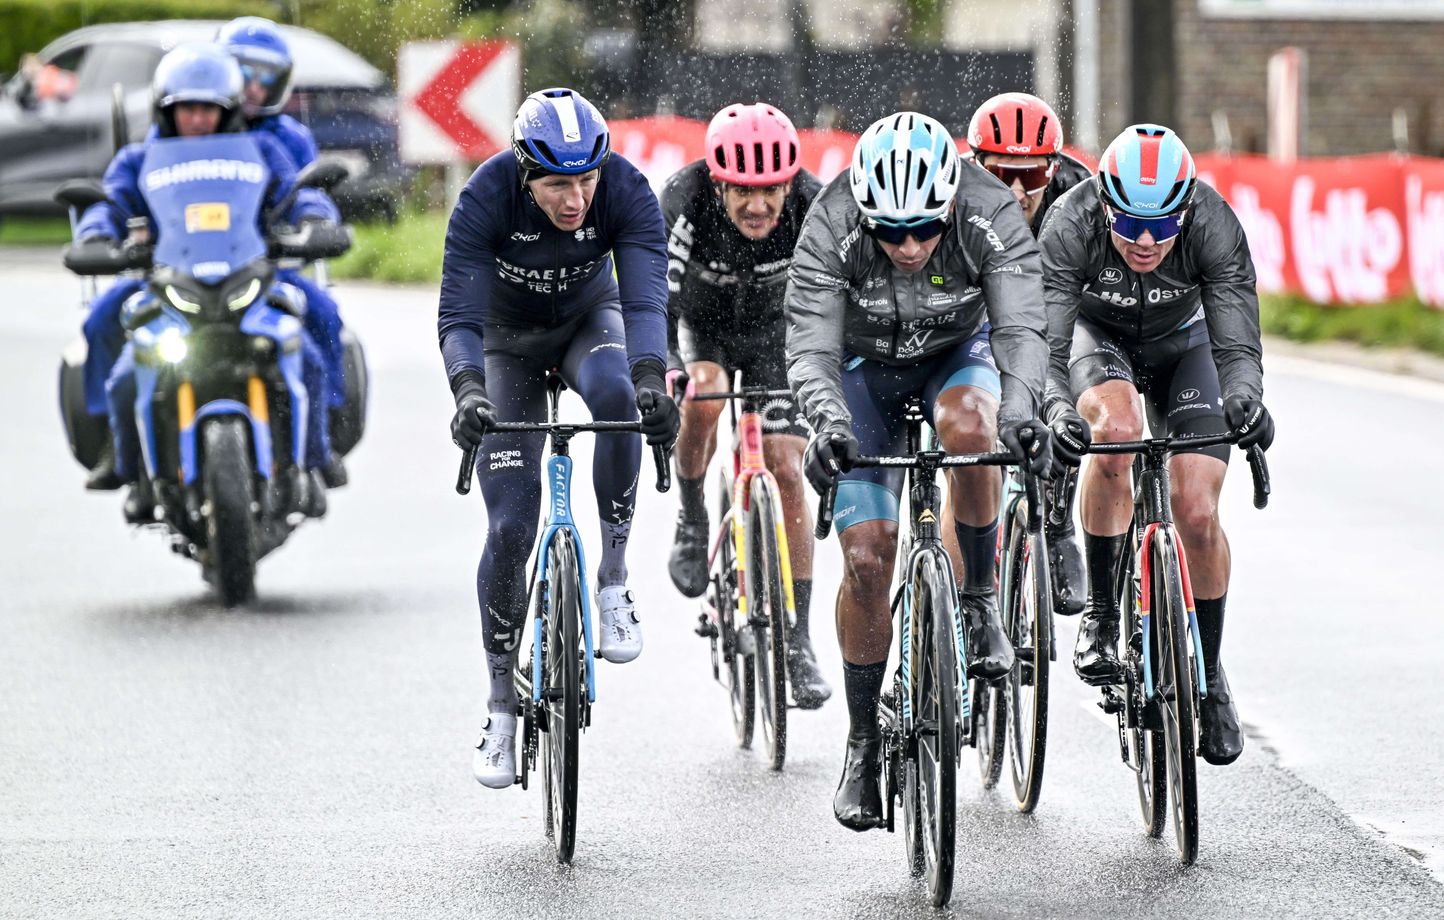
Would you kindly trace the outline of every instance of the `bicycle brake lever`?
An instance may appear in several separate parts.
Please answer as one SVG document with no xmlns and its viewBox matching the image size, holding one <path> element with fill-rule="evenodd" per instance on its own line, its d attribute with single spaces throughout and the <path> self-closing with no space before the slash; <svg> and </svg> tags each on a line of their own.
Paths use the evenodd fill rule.
<svg viewBox="0 0 1444 920">
<path fill-rule="evenodd" d="M 658 492 L 669 492 L 671 485 L 670 451 L 662 445 L 653 445 L 652 449 L 656 468 L 656 487 Z"/>
<path fill-rule="evenodd" d="M 815 538 L 820 541 L 826 539 L 832 528 L 833 520 L 833 510 L 838 486 L 835 479 L 832 484 L 820 500 L 814 531 Z"/>
<path fill-rule="evenodd" d="M 467 495 L 471 490 L 473 475 L 477 457 L 478 447 L 471 447 L 463 450 L 463 454 L 455 487 L 458 494 Z"/>
</svg>

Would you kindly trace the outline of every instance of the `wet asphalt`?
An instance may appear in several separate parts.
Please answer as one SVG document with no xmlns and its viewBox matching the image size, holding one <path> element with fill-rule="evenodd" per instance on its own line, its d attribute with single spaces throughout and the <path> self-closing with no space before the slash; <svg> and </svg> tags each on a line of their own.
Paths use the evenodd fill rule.
<svg viewBox="0 0 1444 920">
<path fill-rule="evenodd" d="M 1002 790 L 983 792 L 970 751 L 959 772 L 958 878 L 950 911 L 935 912 L 904 864 L 901 834 L 847 832 L 830 817 L 847 718 L 839 697 L 818 713 L 793 712 L 786 770 L 776 774 L 733 742 L 724 691 L 711 680 L 706 643 L 691 633 L 696 607 L 674 592 L 664 571 L 675 498 L 656 494 L 645 467 L 630 561 L 647 638 L 644 656 L 629 666 L 599 665 L 595 722 L 583 738 L 580 824 L 574 865 L 559 868 L 542 833 L 540 789 L 482 790 L 468 770 L 485 694 L 472 576 L 485 527 L 480 497 L 453 494 L 457 454 L 445 432 L 451 406 L 434 340 L 434 291 L 343 284 L 341 303 L 368 348 L 374 382 L 371 424 L 325 522 L 307 525 L 260 567 L 258 603 L 228 611 L 159 536 L 123 527 L 117 494 L 85 494 L 54 410 L 55 357 L 77 328 L 76 286 L 47 251 L 1 253 L 0 363 L 10 432 L 0 440 L 5 485 L 0 586 L 0 917 L 975 917 L 1444 917 L 1444 767 L 1444 705 L 1438 693 L 1444 619 L 1430 589 L 1439 561 L 1442 388 L 1291 359 L 1269 362 L 1268 401 L 1279 421 L 1273 506 L 1252 510 L 1243 464 L 1235 464 L 1224 507 L 1236 565 L 1224 654 L 1250 735 L 1245 756 L 1231 768 L 1200 767 L 1202 842 L 1197 865 L 1180 868 L 1170 842 L 1141 834 L 1132 777 L 1118 760 L 1116 735 L 1065 662 L 1075 625 L 1060 620 L 1046 777 L 1039 811 L 1022 817 Z M 827 615 L 839 572 L 835 540 L 818 550 L 816 645 L 836 685 L 841 668 Z M 580 489 L 575 502 L 590 540 L 596 515 Z M 588 449 L 580 449 L 576 482 L 588 483 Z"/>
</svg>

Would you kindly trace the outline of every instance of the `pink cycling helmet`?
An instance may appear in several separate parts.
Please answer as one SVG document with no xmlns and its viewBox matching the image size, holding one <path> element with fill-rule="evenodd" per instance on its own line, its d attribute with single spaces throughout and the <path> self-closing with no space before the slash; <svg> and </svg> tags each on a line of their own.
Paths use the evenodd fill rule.
<svg viewBox="0 0 1444 920">
<path fill-rule="evenodd" d="M 751 105 L 733 104 L 721 110 L 710 122 L 705 137 L 708 167 L 713 180 L 741 186 L 768 186 L 781 184 L 791 180 L 800 169 L 800 145 L 797 131 L 788 117 L 772 106 L 760 102 Z"/>
</svg>

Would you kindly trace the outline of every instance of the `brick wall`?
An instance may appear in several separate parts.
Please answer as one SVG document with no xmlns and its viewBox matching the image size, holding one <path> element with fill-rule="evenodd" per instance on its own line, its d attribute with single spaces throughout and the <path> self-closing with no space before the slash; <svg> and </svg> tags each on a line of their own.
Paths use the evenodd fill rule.
<svg viewBox="0 0 1444 920">
<path fill-rule="evenodd" d="M 1266 144 L 1266 72 L 1269 55 L 1290 44 L 1308 52 L 1307 119 L 1304 153 L 1317 156 L 1365 153 L 1392 149 L 1392 112 L 1402 106 L 1408 114 L 1411 152 L 1444 156 L 1444 100 L 1434 100 L 1444 82 L 1444 21 L 1204 18 L 1196 0 L 1142 0 L 1146 2 L 1174 2 L 1178 75 L 1174 126 L 1191 146 L 1200 150 L 1214 147 L 1211 114 L 1216 110 L 1227 112 L 1236 150 L 1264 151 Z M 1100 60 L 1101 138 L 1111 138 L 1131 120 L 1129 75 L 1123 63 L 1127 61 L 1129 0 L 1100 0 L 1100 35 L 1103 53 Z"/>
</svg>

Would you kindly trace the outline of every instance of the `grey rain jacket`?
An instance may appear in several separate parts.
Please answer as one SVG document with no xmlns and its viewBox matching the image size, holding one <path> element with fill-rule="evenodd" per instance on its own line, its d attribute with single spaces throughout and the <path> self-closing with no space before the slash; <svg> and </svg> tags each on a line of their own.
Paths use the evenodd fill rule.
<svg viewBox="0 0 1444 920">
<path fill-rule="evenodd" d="M 862 216 L 851 193 L 846 171 L 830 182 L 816 198 L 803 225 L 786 287 L 788 378 L 809 422 L 817 432 L 852 424 L 839 380 L 847 355 L 894 365 L 909 365 L 942 352 L 976 333 L 986 320 L 992 324 L 991 343 L 1003 384 L 999 419 L 1036 417 L 1048 366 L 1040 257 L 1035 241 L 1011 192 L 996 178 L 980 168 L 964 168 L 952 211 L 952 220 L 926 267 L 911 276 L 898 272 L 877 243 L 862 232 Z"/>
</svg>

